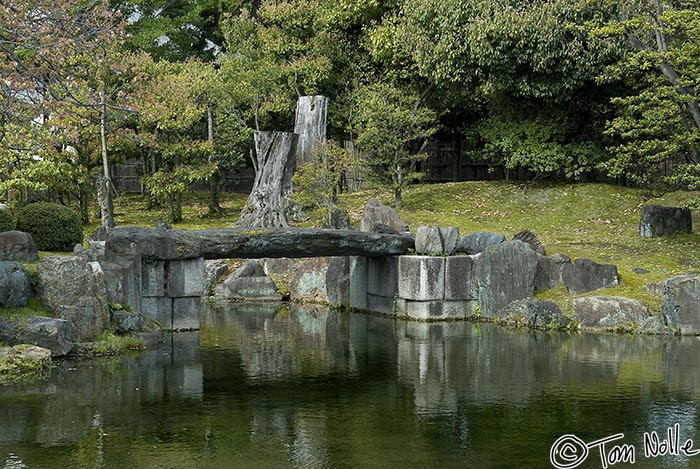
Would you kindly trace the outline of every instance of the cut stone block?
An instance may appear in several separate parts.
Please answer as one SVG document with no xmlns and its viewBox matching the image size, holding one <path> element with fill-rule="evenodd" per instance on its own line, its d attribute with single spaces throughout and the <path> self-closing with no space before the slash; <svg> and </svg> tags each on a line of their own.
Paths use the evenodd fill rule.
<svg viewBox="0 0 700 469">
<path fill-rule="evenodd" d="M 368 294 L 367 297 L 367 310 L 380 313 L 387 315 L 393 316 L 395 314 L 394 307 L 394 297 L 390 298 L 381 296 Z"/>
<path fill-rule="evenodd" d="M 450 255 L 454 252 L 459 240 L 459 227 L 452 227 L 442 228 L 435 226 L 422 226 L 417 229 L 415 244 L 415 252 L 420 255 Z"/>
<path fill-rule="evenodd" d="M 174 297 L 189 297 L 202 296 L 204 292 L 205 273 L 204 272 L 204 262 L 202 258 L 193 258 L 195 259 L 175 260 L 169 261 L 167 265 L 167 296 Z"/>
<path fill-rule="evenodd" d="M 161 297 L 165 296 L 165 285 L 166 281 L 165 276 L 165 261 L 152 259 L 143 259 L 141 273 L 141 297 Z"/>
<path fill-rule="evenodd" d="M 367 309 L 368 283 L 368 259 L 365 257 L 356 257 L 350 257 L 349 266 L 350 283 L 349 288 L 349 298 L 350 308 L 361 309 Z"/>
<path fill-rule="evenodd" d="M 173 302 L 172 298 L 166 297 L 141 297 L 141 313 L 144 315 L 156 320 L 161 325 L 163 330 L 172 330 L 173 326 L 172 310 Z"/>
<path fill-rule="evenodd" d="M 198 330 L 200 327 L 201 297 L 186 297 L 184 298 L 174 298 L 172 301 L 172 330 Z"/>
<path fill-rule="evenodd" d="M 368 267 L 367 294 L 392 298 L 396 295 L 398 274 L 398 257 L 389 257 L 367 258 Z"/>
<path fill-rule="evenodd" d="M 446 258 L 445 269 L 445 294 L 444 296 L 446 300 L 478 300 L 478 284 L 474 272 L 475 263 L 478 256 L 474 256 L 451 256 Z"/>
<path fill-rule="evenodd" d="M 400 256 L 398 263 L 399 280 L 398 281 L 398 296 L 403 299 L 424 301 L 437 300 L 442 300 L 445 296 L 445 257 L 417 256 Z"/>
<path fill-rule="evenodd" d="M 396 308 L 398 316 L 407 316 L 414 319 L 427 320 L 464 319 L 473 315 L 477 301 L 467 300 L 457 300 L 449 301 L 445 300 L 427 301 L 415 301 L 398 298 Z"/>
</svg>

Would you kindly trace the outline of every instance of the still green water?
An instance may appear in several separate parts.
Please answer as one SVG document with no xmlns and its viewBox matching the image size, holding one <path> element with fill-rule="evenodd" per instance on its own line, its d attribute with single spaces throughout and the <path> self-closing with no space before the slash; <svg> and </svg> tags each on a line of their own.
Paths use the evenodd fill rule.
<svg viewBox="0 0 700 469">
<path fill-rule="evenodd" d="M 550 468 L 550 447 L 561 435 L 576 434 L 579 454 L 585 450 L 579 445 L 620 433 L 625 437 L 606 445 L 606 452 L 623 443 L 635 450 L 635 464 L 616 464 L 608 467 L 700 468 L 700 456 L 667 455 L 644 457 L 643 433 L 656 431 L 662 441 L 668 429 L 678 424 L 681 446 L 689 437 L 700 443 L 698 416 L 700 397 L 700 341 L 696 338 L 553 334 L 466 323 L 433 324 L 398 322 L 374 316 L 331 312 L 321 308 L 297 307 L 275 311 L 274 307 L 229 305 L 204 307 L 201 332 L 173 334 L 160 349 L 118 358 L 60 362 L 46 380 L 28 384 L 0 386 L 0 468 L 246 468 L 287 467 Z M 602 467 L 599 447 L 592 447 L 581 467 Z"/>
</svg>

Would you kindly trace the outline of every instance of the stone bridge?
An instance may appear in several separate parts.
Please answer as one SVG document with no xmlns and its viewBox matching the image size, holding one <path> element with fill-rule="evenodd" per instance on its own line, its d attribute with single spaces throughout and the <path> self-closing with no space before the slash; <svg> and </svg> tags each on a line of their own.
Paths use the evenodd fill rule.
<svg viewBox="0 0 700 469">
<path fill-rule="evenodd" d="M 249 258 L 300 258 L 334 256 L 355 256 L 363 260 L 406 254 L 414 245 L 413 238 L 407 236 L 380 234 L 356 231 L 293 228 L 219 229 L 197 230 L 154 229 L 137 227 L 118 227 L 109 231 L 105 246 L 105 260 L 103 264 L 110 301 L 129 304 L 132 309 L 154 317 L 168 330 L 198 329 L 201 298 L 204 294 L 204 259 Z"/>
</svg>

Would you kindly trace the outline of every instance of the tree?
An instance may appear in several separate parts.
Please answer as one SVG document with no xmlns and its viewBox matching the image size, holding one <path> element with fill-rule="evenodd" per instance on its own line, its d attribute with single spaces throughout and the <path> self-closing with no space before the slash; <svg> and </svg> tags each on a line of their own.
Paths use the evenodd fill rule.
<svg viewBox="0 0 700 469">
<path fill-rule="evenodd" d="M 47 119 L 62 112 L 76 114 L 99 126 L 100 150 L 104 174 L 98 181 L 103 227 L 114 226 L 107 140 L 109 114 L 118 107 L 114 104 L 120 97 L 121 76 L 123 72 L 120 50 L 124 37 L 124 25 L 119 16 L 113 13 L 106 1 L 71 2 L 67 1 L 22 0 L 0 7 L 0 76 L 4 77 L 4 89 L 8 106 L 4 107 L 3 124 L 19 117 L 18 125 L 31 128 L 36 122 L 26 111 L 20 116 L 12 104 L 21 101 L 36 112 L 35 116 L 41 116 L 41 125 L 46 125 Z M 31 152 L 35 152 L 34 142 L 27 142 Z"/>
<path fill-rule="evenodd" d="M 134 65 L 138 70 L 138 87 L 133 94 L 134 106 L 138 111 L 138 123 L 141 141 L 146 145 L 145 151 L 152 153 L 157 162 L 152 174 L 146 176 L 143 180 L 151 195 L 167 209 L 169 219 L 174 222 L 182 222 L 182 195 L 191 183 L 207 179 L 216 168 L 211 160 L 212 146 L 205 131 L 208 103 L 201 97 L 208 94 L 207 87 L 215 70 L 203 63 L 192 60 L 185 63 L 173 63 L 165 61 L 154 62 L 148 54 L 142 54 Z"/>
<path fill-rule="evenodd" d="M 397 208 L 402 206 L 402 192 L 405 186 L 422 175 L 415 171 L 415 164 L 427 156 L 423 151 L 429 139 L 436 131 L 437 118 L 432 110 L 420 106 L 413 94 L 388 83 L 378 82 L 361 89 L 356 100 L 355 119 L 356 142 L 362 149 L 367 158 L 366 162 L 380 181 L 388 185 L 393 191 Z"/>
<path fill-rule="evenodd" d="M 698 144 L 700 140 L 700 108 L 698 101 L 700 74 L 697 58 L 700 54 L 700 7 L 693 1 L 632 0 L 623 2 L 597 1 L 584 2 L 581 7 L 597 14 L 585 25 L 593 38 L 604 38 L 611 44 L 625 44 L 625 53 L 621 60 L 606 69 L 598 78 L 602 82 L 621 80 L 629 84 L 628 92 L 612 100 L 617 115 L 608 124 L 607 132 L 617 143 L 609 148 L 613 156 L 604 166 L 612 176 L 626 175 L 635 183 L 654 188 L 665 187 L 664 166 L 674 163 L 686 163 L 680 166 L 681 173 L 670 180 L 686 187 L 698 186 L 698 180 L 694 179 L 700 159 Z"/>
</svg>

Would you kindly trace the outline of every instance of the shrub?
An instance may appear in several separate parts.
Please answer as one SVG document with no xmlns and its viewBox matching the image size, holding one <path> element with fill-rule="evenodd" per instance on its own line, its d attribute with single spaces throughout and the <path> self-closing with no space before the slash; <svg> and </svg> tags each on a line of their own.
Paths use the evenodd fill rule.
<svg viewBox="0 0 700 469">
<path fill-rule="evenodd" d="M 26 206 L 19 210 L 17 218 L 17 228 L 32 235 L 40 250 L 51 251 L 72 251 L 73 247 L 83 241 L 83 230 L 80 217 L 77 212 L 65 206 L 56 203 L 38 202 Z"/>
<path fill-rule="evenodd" d="M 15 229 L 16 222 L 14 218 L 11 213 L 7 210 L 0 210 L 0 232 L 10 231 Z"/>
</svg>

